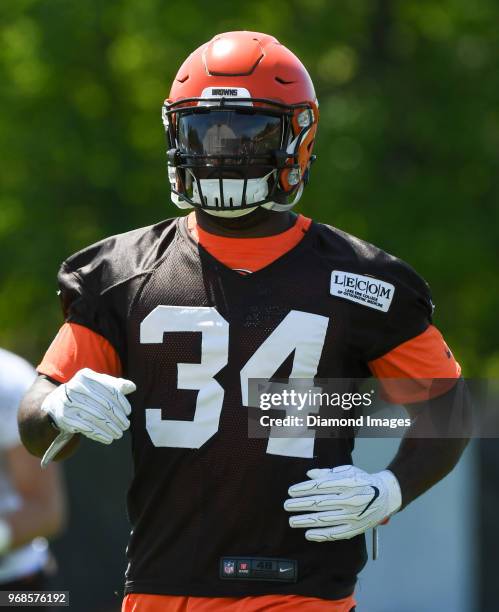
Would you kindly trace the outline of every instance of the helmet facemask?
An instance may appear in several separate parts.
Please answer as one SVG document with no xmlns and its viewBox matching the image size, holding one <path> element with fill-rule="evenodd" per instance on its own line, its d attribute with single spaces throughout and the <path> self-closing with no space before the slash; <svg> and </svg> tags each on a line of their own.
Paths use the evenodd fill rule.
<svg viewBox="0 0 499 612">
<path fill-rule="evenodd" d="M 180 208 L 198 207 L 214 214 L 230 215 L 231 211 L 239 215 L 258 206 L 278 210 L 289 210 L 301 196 L 310 161 L 304 171 L 300 165 L 300 146 L 316 122 L 316 116 L 310 104 L 286 105 L 265 99 L 245 98 L 232 99 L 192 98 L 164 104 L 163 119 L 168 141 L 168 168 L 173 200 Z"/>
</svg>

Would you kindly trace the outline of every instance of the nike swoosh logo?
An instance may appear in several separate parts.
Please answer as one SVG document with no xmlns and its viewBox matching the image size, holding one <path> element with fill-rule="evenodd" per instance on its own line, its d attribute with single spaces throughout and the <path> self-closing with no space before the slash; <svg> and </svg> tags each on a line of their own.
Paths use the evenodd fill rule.
<svg viewBox="0 0 499 612">
<path fill-rule="evenodd" d="M 294 568 L 281 568 L 279 569 L 280 573 L 291 571 Z"/>
<path fill-rule="evenodd" d="M 359 517 L 363 515 L 375 501 L 379 496 L 380 494 L 378 487 L 374 486 L 371 485 L 372 490 L 373 488 L 374 494 L 372 498 L 361 513 L 358 515 Z"/>
</svg>

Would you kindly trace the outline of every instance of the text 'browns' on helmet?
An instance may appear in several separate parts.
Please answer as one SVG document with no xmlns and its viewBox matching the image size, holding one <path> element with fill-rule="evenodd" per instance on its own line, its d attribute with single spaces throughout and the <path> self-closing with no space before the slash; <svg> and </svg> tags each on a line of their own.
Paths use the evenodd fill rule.
<svg viewBox="0 0 499 612">
<path fill-rule="evenodd" d="M 168 170 L 173 202 L 181 208 L 201 207 L 214 215 L 235 216 L 248 213 L 258 206 L 280 211 L 288 210 L 297 203 L 308 180 L 319 114 L 317 99 L 311 78 L 299 59 L 272 36 L 255 32 L 238 31 L 220 34 L 194 51 L 181 66 L 174 80 L 169 96 L 163 105 L 163 120 L 168 140 Z"/>
</svg>

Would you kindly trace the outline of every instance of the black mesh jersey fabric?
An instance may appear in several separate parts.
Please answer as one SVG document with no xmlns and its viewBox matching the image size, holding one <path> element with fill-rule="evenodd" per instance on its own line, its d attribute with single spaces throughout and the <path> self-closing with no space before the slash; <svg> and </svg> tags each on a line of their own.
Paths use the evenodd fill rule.
<svg viewBox="0 0 499 612">
<path fill-rule="evenodd" d="M 130 398 L 132 405 L 131 432 L 134 472 L 127 499 L 132 531 L 127 551 L 126 592 L 178 594 L 198 596 L 236 596 L 275 593 L 294 593 L 332 599 L 344 598 L 353 591 L 357 575 L 366 561 L 365 538 L 321 544 L 306 541 L 302 530 L 291 530 L 283 505 L 289 485 L 306 479 L 306 471 L 314 467 L 330 467 L 351 462 L 352 439 L 315 439 L 306 457 L 293 444 L 280 446 L 278 455 L 269 440 L 248 438 L 248 410 L 244 398 L 245 377 L 254 375 L 332 378 L 369 376 L 368 362 L 425 330 L 431 320 L 431 301 L 427 285 L 407 264 L 371 245 L 327 225 L 313 223 L 300 244 L 260 272 L 243 276 L 225 267 L 191 239 L 183 217 L 103 240 L 71 257 L 60 267 L 59 282 L 66 320 L 85 325 L 107 338 L 119 353 L 126 377 L 136 382 L 137 390 Z M 292 559 L 298 562 L 297 583 L 220 580 L 219 562 L 223 556 L 260 556 Z M 366 276 L 395 286 L 386 312 L 330 294 L 333 270 Z"/>
</svg>

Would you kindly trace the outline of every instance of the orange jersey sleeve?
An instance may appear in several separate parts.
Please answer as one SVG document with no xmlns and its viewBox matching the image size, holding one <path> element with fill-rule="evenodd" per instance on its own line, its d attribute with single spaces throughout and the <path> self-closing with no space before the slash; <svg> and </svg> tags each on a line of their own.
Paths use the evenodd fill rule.
<svg viewBox="0 0 499 612">
<path fill-rule="evenodd" d="M 296 595 L 275 595 L 251 596 L 240 598 L 216 598 L 176 596 L 145 594 L 127 594 L 123 601 L 122 612 L 219 612 L 223 610 L 227 612 L 257 612 L 263 610 L 277 609 L 281 612 L 349 612 L 354 609 L 356 603 L 353 596 L 338 600 L 327 600 Z"/>
<path fill-rule="evenodd" d="M 423 333 L 401 344 L 382 356 L 368 363 L 369 367 L 374 376 L 382 380 L 382 386 L 385 398 L 394 403 L 409 403 L 422 401 L 437 397 L 452 388 L 454 382 L 461 374 L 461 369 L 438 329 L 431 324 Z"/>
<path fill-rule="evenodd" d="M 87 367 L 97 372 L 121 377 L 122 367 L 118 354 L 111 344 L 102 336 L 84 326 L 74 323 L 65 323 L 60 329 L 37 368 L 38 372 L 62 383 L 67 382 L 81 369 Z"/>
</svg>

